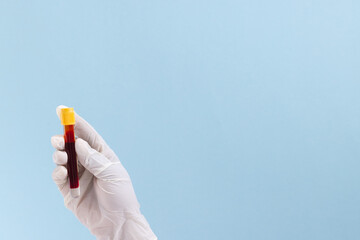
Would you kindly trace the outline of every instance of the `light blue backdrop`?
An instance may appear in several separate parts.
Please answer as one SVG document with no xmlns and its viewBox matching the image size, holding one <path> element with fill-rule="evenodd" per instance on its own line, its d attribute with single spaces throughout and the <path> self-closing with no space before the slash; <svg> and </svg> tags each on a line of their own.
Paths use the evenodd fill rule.
<svg viewBox="0 0 360 240">
<path fill-rule="evenodd" d="M 163 240 L 235 239 L 278 240 L 360 239 L 360 46 L 360 3 L 354 0 L 335 1 L 315 0 L 234 1 L 229 0 L 179 1 L 54 1 L 36 0 L 30 1 L 0 0 L 0 163 L 0 239 L 32 239 L 37 240 L 94 239 L 63 204 L 63 200 L 51 178 L 53 167 L 50 137 L 63 132 L 55 113 L 58 104 L 72 106 L 98 130 L 116 152 L 131 175 L 143 212 L 156 234 Z"/>
</svg>

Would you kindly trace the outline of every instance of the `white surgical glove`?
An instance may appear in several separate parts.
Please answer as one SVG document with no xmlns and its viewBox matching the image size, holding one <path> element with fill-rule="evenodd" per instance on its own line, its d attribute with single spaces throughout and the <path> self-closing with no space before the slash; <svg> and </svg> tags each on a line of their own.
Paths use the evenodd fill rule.
<svg viewBox="0 0 360 240">
<path fill-rule="evenodd" d="M 65 144 L 63 135 L 59 135 L 51 137 L 51 143 L 56 150 L 53 156 L 53 160 L 57 165 L 52 175 L 54 181 L 57 185 L 64 198 L 65 206 L 72 211 L 82 224 L 86 226 L 97 239 L 102 240 L 155 240 L 157 239 L 143 215 L 140 212 L 140 206 L 138 202 L 129 176 L 125 168 L 123 167 L 118 158 L 105 142 L 101 136 L 82 118 L 76 114 L 75 133 L 77 137 L 75 145 L 79 166 L 80 196 L 77 198 L 71 198 L 66 166 L 67 160 L 67 155 L 64 149 Z M 60 109 L 66 106 L 59 106 L 57 110 L 58 117 Z"/>
</svg>

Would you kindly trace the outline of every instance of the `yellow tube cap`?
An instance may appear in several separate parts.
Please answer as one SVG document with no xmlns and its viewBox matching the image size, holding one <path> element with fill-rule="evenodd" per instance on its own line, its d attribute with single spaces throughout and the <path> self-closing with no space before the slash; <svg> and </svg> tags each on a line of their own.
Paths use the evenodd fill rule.
<svg viewBox="0 0 360 240">
<path fill-rule="evenodd" d="M 60 118 L 62 126 L 63 125 L 74 125 L 75 123 L 75 116 L 74 109 L 72 108 L 62 108 L 60 114 Z"/>
</svg>

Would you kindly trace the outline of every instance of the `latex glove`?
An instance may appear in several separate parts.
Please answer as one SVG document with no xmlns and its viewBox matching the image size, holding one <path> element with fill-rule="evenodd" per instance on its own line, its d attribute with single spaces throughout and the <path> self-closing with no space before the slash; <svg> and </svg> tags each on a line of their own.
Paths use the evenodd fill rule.
<svg viewBox="0 0 360 240">
<path fill-rule="evenodd" d="M 138 202 L 129 176 L 125 168 L 123 167 L 118 158 L 105 142 L 101 136 L 81 117 L 75 114 L 76 123 L 75 126 L 75 133 L 77 137 L 75 145 L 79 167 L 80 197 L 76 198 L 71 198 L 66 166 L 67 160 L 67 155 L 64 149 L 64 139 L 63 135 L 59 135 L 51 137 L 51 143 L 56 150 L 53 156 L 54 162 L 58 165 L 55 169 L 52 175 L 54 181 L 57 185 L 64 198 L 65 206 L 73 212 L 83 225 L 84 224 L 99 240 L 153 240 L 157 239 L 143 215 L 140 212 L 140 207 Z M 59 106 L 57 110 L 58 117 L 61 108 L 66 106 Z"/>
</svg>

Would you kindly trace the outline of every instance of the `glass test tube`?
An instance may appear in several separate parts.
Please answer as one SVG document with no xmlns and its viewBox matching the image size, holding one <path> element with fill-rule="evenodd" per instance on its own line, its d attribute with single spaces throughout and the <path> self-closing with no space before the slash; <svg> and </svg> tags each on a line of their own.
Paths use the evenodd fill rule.
<svg viewBox="0 0 360 240">
<path fill-rule="evenodd" d="M 80 191 L 78 173 L 78 168 L 75 147 L 75 135 L 74 130 L 75 118 L 75 114 L 73 108 L 62 108 L 60 114 L 61 124 L 64 125 L 64 132 L 65 148 L 68 158 L 67 165 L 68 175 L 70 186 L 70 192 L 72 197 L 76 198 L 80 196 Z"/>
</svg>

